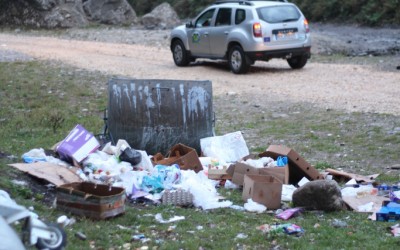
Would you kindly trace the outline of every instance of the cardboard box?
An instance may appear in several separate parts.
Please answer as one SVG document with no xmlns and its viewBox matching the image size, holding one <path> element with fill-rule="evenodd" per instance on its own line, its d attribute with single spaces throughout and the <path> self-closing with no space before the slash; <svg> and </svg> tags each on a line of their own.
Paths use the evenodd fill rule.
<svg viewBox="0 0 400 250">
<path fill-rule="evenodd" d="M 157 164 L 169 166 L 173 164 L 178 164 L 182 170 L 193 170 L 197 173 L 203 169 L 202 165 L 195 149 L 182 144 L 177 144 L 171 148 L 169 152 L 168 159 L 161 155 L 163 154 L 158 153 L 152 157 L 153 164 L 157 165 Z"/>
<path fill-rule="evenodd" d="M 83 161 L 88 155 L 96 150 L 101 146 L 93 134 L 89 133 L 84 127 L 78 124 L 58 146 L 57 145 L 56 151 L 59 155 L 62 160 L 72 163 L 74 160 L 79 163 Z"/>
<path fill-rule="evenodd" d="M 313 180 L 324 179 L 323 175 L 319 171 L 313 167 L 300 156 L 297 152 L 290 148 L 280 145 L 270 145 L 264 153 L 260 154 L 260 157 L 270 157 L 275 159 L 279 156 L 288 156 L 289 165 L 289 184 L 296 184 L 304 177 L 308 178 L 309 180 Z"/>
<path fill-rule="evenodd" d="M 233 178 L 227 173 L 227 169 L 226 168 L 222 169 L 209 168 L 208 171 L 208 177 L 209 179 L 218 180 L 230 180 Z"/>
<path fill-rule="evenodd" d="M 245 202 L 250 198 L 254 201 L 261 204 L 265 205 L 269 209 L 277 209 L 281 207 L 282 183 L 278 179 L 273 176 L 263 175 L 247 175 L 247 173 L 244 177 L 243 190 L 242 197 Z"/>
<path fill-rule="evenodd" d="M 120 187 L 111 187 L 108 185 L 98 184 L 86 182 L 82 182 L 78 183 L 73 183 L 62 185 L 57 188 L 57 200 L 56 198 L 57 209 L 77 215 L 95 219 L 104 219 L 116 216 L 125 212 L 125 199 L 126 201 L 125 189 Z"/>
<path fill-rule="evenodd" d="M 286 165 L 282 167 L 260 168 L 256 168 L 251 166 L 244 163 L 239 162 L 229 166 L 227 170 L 228 175 L 232 176 L 232 182 L 238 185 L 242 186 L 244 181 L 244 177 L 246 174 L 251 175 L 271 175 L 275 177 L 279 180 L 284 184 L 288 184 L 289 176 L 289 172 L 288 165 Z M 257 156 L 253 155 L 251 155 L 244 158 L 245 159 L 249 159 L 249 157 L 255 158 Z"/>
</svg>

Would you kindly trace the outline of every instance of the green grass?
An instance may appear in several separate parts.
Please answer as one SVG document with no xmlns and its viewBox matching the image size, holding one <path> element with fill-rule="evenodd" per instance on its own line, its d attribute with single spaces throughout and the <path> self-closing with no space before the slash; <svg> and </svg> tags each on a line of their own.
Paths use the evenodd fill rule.
<svg viewBox="0 0 400 250">
<path fill-rule="evenodd" d="M 257 214 L 229 209 L 220 209 L 205 211 L 199 209 L 147 204 L 126 205 L 126 214 L 112 219 L 97 221 L 77 217 L 76 223 L 66 228 L 68 239 L 68 249 L 120 249 L 127 243 L 132 250 L 146 245 L 151 249 L 222 249 L 270 249 L 278 246 L 282 249 L 393 249 L 398 247 L 400 239 L 392 237 L 386 228 L 394 223 L 368 221 L 367 214 L 356 213 L 349 211 L 330 213 L 307 212 L 289 221 L 302 227 L 305 232 L 301 237 L 285 235 L 266 235 L 256 228 L 264 224 L 283 223 L 270 214 Z M 103 112 L 107 104 L 106 84 L 110 76 L 95 72 L 90 72 L 52 63 L 20 62 L 16 63 L 0 63 L 0 152 L 14 157 L 0 159 L 0 189 L 6 190 L 20 204 L 28 207 L 32 206 L 44 221 L 53 221 L 64 213 L 44 202 L 46 198 L 42 191 L 34 190 L 29 186 L 13 185 L 12 180 L 31 179 L 6 164 L 20 161 L 21 154 L 33 148 L 51 148 L 57 141 L 61 141 L 78 122 L 94 133 L 101 132 Z M 399 162 L 400 135 L 394 131 L 400 124 L 397 116 L 366 113 L 350 113 L 334 110 L 322 110 L 306 103 L 273 103 L 268 107 L 255 107 L 251 101 L 242 101 L 238 98 L 227 101 L 227 97 L 215 96 L 214 107 L 217 116 L 216 131 L 220 134 L 241 130 L 251 151 L 258 154 L 272 144 L 283 144 L 293 148 L 319 170 L 330 168 L 342 168 L 363 174 L 381 173 L 380 181 L 390 183 L 399 182 L 399 171 L 388 172 L 386 167 Z M 243 205 L 240 191 L 219 189 L 220 194 L 238 205 Z M 170 224 L 160 224 L 153 217 L 160 212 L 165 219 L 174 216 L 185 216 L 185 220 Z M 347 228 L 335 228 L 331 225 L 335 218 L 348 224 Z M 132 236 L 142 234 L 150 241 L 131 241 Z M 84 242 L 75 236 L 78 231 L 88 236 Z M 243 239 L 236 237 L 240 234 L 246 235 Z"/>
</svg>

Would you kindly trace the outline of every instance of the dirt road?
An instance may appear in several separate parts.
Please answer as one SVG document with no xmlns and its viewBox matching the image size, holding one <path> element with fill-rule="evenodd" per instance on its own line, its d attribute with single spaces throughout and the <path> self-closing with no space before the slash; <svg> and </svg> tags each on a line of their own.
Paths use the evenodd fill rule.
<svg viewBox="0 0 400 250">
<path fill-rule="evenodd" d="M 261 106 L 265 101 L 278 100 L 289 100 L 293 102 L 308 102 L 323 108 L 343 109 L 349 111 L 376 112 L 400 115 L 400 71 L 381 71 L 369 66 L 345 64 L 331 64 L 310 62 L 301 70 L 291 70 L 284 60 L 273 60 L 269 62 L 257 62 L 247 75 L 233 75 L 224 63 L 203 62 L 184 68 L 176 67 L 173 62 L 171 53 L 167 46 L 147 46 L 135 44 L 129 44 L 63 39 L 51 37 L 40 37 L 0 33 L 0 49 L 5 50 L 19 52 L 39 60 L 57 60 L 81 68 L 101 71 L 109 74 L 135 78 L 154 79 L 212 80 L 214 95 L 219 96 L 234 93 L 251 97 L 250 102 Z"/>
</svg>

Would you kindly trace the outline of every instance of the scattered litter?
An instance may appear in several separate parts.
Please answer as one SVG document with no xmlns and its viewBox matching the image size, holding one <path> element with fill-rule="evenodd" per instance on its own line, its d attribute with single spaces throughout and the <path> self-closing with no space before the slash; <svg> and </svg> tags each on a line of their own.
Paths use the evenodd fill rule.
<svg viewBox="0 0 400 250">
<path fill-rule="evenodd" d="M 345 185 L 347 186 L 351 186 L 358 185 L 357 181 L 353 178 L 347 182 L 346 183 Z"/>
<path fill-rule="evenodd" d="M 66 215 L 61 215 L 63 216 L 58 217 L 56 221 L 58 225 L 62 226 L 60 227 L 64 227 L 74 224 L 76 222 L 74 218 L 69 219 Z"/>
<path fill-rule="evenodd" d="M 229 189 L 239 189 L 239 186 L 235 184 L 231 181 L 230 180 L 226 180 L 224 187 L 224 188 Z"/>
<path fill-rule="evenodd" d="M 145 191 L 150 192 L 154 192 L 159 193 L 165 189 L 169 189 L 173 188 L 173 185 L 181 182 L 181 171 L 178 164 L 174 164 L 170 166 L 160 165 L 156 165 L 152 174 L 153 175 L 147 175 L 143 177 L 141 188 Z"/>
<path fill-rule="evenodd" d="M 23 181 L 16 180 L 12 180 L 11 182 L 16 185 L 21 186 L 27 186 L 28 185 L 27 182 Z"/>
<path fill-rule="evenodd" d="M 282 187 L 282 194 L 281 199 L 282 201 L 286 201 L 288 202 L 292 201 L 292 197 L 293 193 L 297 188 L 293 185 L 288 185 L 284 184 Z"/>
<path fill-rule="evenodd" d="M 43 161 L 43 162 L 47 161 L 46 158 L 47 157 L 43 148 L 36 148 L 38 149 L 33 149 L 27 152 L 22 155 L 22 158 L 25 163 L 30 163 Z"/>
<path fill-rule="evenodd" d="M 263 213 L 264 212 L 267 210 L 267 207 L 263 205 L 253 201 L 252 199 L 248 199 L 246 204 L 245 202 L 244 206 L 245 210 L 251 212 Z"/>
<path fill-rule="evenodd" d="M 392 233 L 394 237 L 400 237 L 400 225 L 398 224 L 395 225 L 390 227 Z"/>
<path fill-rule="evenodd" d="M 299 187 L 304 186 L 306 183 L 311 182 L 305 177 L 304 177 L 298 182 L 298 185 Z"/>
<path fill-rule="evenodd" d="M 248 155 L 249 155 L 249 151 L 245 141 L 240 130 L 236 132 L 229 133 L 222 136 L 216 136 L 204 138 L 201 138 L 200 141 L 201 148 L 203 155 L 208 157 L 217 158 L 223 161 L 228 162 L 235 162 Z"/>
<path fill-rule="evenodd" d="M 391 191 L 389 194 L 390 200 L 394 202 L 400 203 L 400 191 Z"/>
<path fill-rule="evenodd" d="M 277 224 L 273 225 L 265 224 L 258 227 L 256 228 L 267 234 L 270 236 L 272 236 L 282 234 L 296 235 L 299 236 L 303 234 L 304 232 L 304 230 L 299 226 L 295 224 L 288 223 L 286 224 Z"/>
<path fill-rule="evenodd" d="M 160 223 L 164 223 L 162 224 L 174 222 L 182 220 L 186 219 L 185 218 L 184 216 L 175 216 L 167 220 L 164 220 L 161 214 L 162 213 L 159 213 L 155 215 L 155 219 Z"/>
<path fill-rule="evenodd" d="M 374 203 L 373 202 L 369 202 L 363 205 L 358 206 L 357 209 L 358 212 L 371 212 L 374 206 Z"/>
<path fill-rule="evenodd" d="M 400 203 L 395 202 L 391 201 L 385 201 L 380 209 L 376 214 L 376 220 L 379 221 L 385 221 L 392 222 L 400 220 Z"/>
<path fill-rule="evenodd" d="M 133 241 L 140 241 L 146 239 L 145 235 L 143 234 L 136 234 L 138 235 L 133 235 L 131 239 Z"/>
<path fill-rule="evenodd" d="M 239 233 L 238 236 L 237 234 L 235 238 L 238 239 L 244 239 L 248 238 L 248 235 L 247 235 L 243 233 Z"/>
<path fill-rule="evenodd" d="M 175 188 L 181 188 L 190 192 L 193 196 L 193 203 L 195 207 L 199 207 L 205 210 L 219 208 L 228 207 L 232 205 L 232 201 L 221 201 L 216 189 L 215 186 L 218 182 L 211 180 L 205 175 L 204 170 L 197 173 L 192 170 L 187 170 L 182 172 L 182 180 L 181 184 L 175 186 Z"/>
<path fill-rule="evenodd" d="M 333 219 L 335 220 L 331 223 L 333 227 L 338 228 L 344 228 L 348 226 L 349 225 L 345 222 L 341 220 L 335 219 Z"/>
<path fill-rule="evenodd" d="M 168 227 L 167 231 L 170 232 L 176 229 L 176 225 L 172 225 Z"/>
<path fill-rule="evenodd" d="M 131 230 L 131 228 L 124 226 L 118 224 L 117 226 L 119 229 L 126 230 Z"/>
<path fill-rule="evenodd" d="M 235 205 L 231 205 L 230 208 L 241 211 L 245 211 L 245 208 L 243 206 Z"/>
<path fill-rule="evenodd" d="M 177 189 L 175 190 L 164 190 L 162 196 L 162 203 L 165 205 L 171 205 L 184 206 L 188 206 L 193 204 L 193 195 L 189 192 L 185 190 L 181 189 Z"/>
<path fill-rule="evenodd" d="M 280 213 L 276 215 L 276 219 L 277 218 L 284 220 L 287 220 L 295 216 L 296 216 L 303 211 L 303 208 L 299 208 L 293 208 L 287 209 Z"/>
<path fill-rule="evenodd" d="M 84 233 L 80 232 L 76 232 L 75 235 L 75 236 L 81 240 L 83 240 L 83 241 L 87 239 L 87 237 Z"/>
</svg>

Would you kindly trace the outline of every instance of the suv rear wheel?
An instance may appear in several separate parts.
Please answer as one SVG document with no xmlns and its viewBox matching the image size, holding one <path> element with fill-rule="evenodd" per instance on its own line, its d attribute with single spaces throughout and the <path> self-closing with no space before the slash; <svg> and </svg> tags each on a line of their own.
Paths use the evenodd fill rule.
<svg viewBox="0 0 400 250">
<path fill-rule="evenodd" d="M 172 47 L 173 57 L 174 61 L 177 66 L 186 66 L 189 64 L 190 60 L 188 53 L 183 44 L 180 40 L 177 40 L 173 42 Z"/>
<path fill-rule="evenodd" d="M 298 56 L 287 59 L 288 64 L 289 64 L 292 69 L 299 69 L 303 68 L 306 64 L 308 59 L 307 56 L 301 55 L 303 56 Z"/>
<path fill-rule="evenodd" d="M 247 60 L 242 48 L 240 46 L 236 45 L 232 47 L 231 47 L 229 51 L 228 57 L 228 61 L 230 68 L 231 69 L 233 73 L 238 74 L 246 73 L 249 69 L 250 68 L 250 64 Z"/>
</svg>

